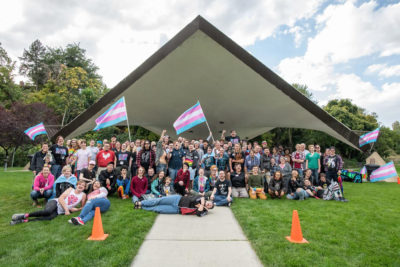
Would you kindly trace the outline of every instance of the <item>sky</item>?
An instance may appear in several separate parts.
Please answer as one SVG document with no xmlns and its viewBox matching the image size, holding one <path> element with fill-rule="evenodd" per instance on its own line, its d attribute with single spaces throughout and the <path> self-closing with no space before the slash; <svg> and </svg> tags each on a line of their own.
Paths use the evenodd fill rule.
<svg viewBox="0 0 400 267">
<path fill-rule="evenodd" d="M 354 0 L 342 1 L 305 0 L 301 1 L 285 0 L 200 0 L 149 1 L 143 0 L 95 1 L 13 0 L 15 1 L 0 1 L 0 43 L 15 61 L 33 41 L 38 39 L 45 45 L 52 47 L 64 47 L 70 43 L 78 43 L 99 68 L 99 72 L 108 88 L 112 88 L 142 63 L 198 15 L 202 16 L 288 82 L 307 85 L 320 106 L 326 105 L 330 99 L 347 98 L 370 113 L 375 112 L 380 123 L 390 127 L 393 122 L 400 119 L 400 1 L 358 1 Z"/>
</svg>

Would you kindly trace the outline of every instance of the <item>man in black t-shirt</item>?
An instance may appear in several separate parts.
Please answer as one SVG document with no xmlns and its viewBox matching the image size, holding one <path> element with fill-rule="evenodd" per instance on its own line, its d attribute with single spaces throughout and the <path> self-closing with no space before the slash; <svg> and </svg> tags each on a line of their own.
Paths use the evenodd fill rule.
<svg viewBox="0 0 400 267">
<path fill-rule="evenodd" d="M 227 142 L 231 142 L 233 145 L 238 144 L 240 144 L 240 138 L 237 134 L 235 130 L 231 130 L 231 132 L 230 136 L 224 137 L 224 136 L 226 132 L 224 129 L 222 132 L 221 139 L 227 141 Z"/>
<path fill-rule="evenodd" d="M 68 158 L 68 148 L 64 146 L 63 147 L 64 139 L 62 136 L 58 136 L 57 139 L 57 143 L 52 146 L 51 146 L 50 150 L 52 154 L 54 159 L 54 163 L 51 168 L 51 172 L 54 176 L 56 180 L 61 174 L 61 171 L 64 165 L 65 167 L 66 163 L 66 159 Z"/>
<path fill-rule="evenodd" d="M 115 157 L 116 169 L 119 173 L 121 169 L 123 165 L 124 166 L 130 167 L 131 161 L 131 154 L 130 152 L 126 150 L 126 145 L 124 142 L 121 146 L 121 150 L 115 153 Z"/>
<path fill-rule="evenodd" d="M 89 163 L 89 164 L 88 168 L 85 168 L 80 171 L 80 176 L 79 174 L 78 180 L 82 180 L 86 182 L 86 186 L 85 193 L 90 193 L 92 190 L 92 186 L 93 184 L 96 180 L 96 171 L 94 170 L 96 163 L 93 159 Z"/>
<path fill-rule="evenodd" d="M 211 200 L 213 200 L 216 206 L 230 206 L 233 200 L 232 196 L 232 186 L 231 181 L 225 179 L 225 174 L 224 170 L 219 172 L 219 177 L 216 183 L 213 191 L 211 196 L 210 197 Z"/>
</svg>

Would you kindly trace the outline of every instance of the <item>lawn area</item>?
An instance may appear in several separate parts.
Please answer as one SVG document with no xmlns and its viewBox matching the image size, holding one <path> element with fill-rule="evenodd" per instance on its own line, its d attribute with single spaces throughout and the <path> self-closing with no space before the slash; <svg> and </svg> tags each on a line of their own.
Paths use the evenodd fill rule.
<svg viewBox="0 0 400 267">
<path fill-rule="evenodd" d="M 400 266 L 400 185 L 393 183 L 386 183 L 382 182 L 373 184 L 356 184 L 344 183 L 345 197 L 351 201 L 347 203 L 311 199 L 303 201 L 277 200 L 260 200 L 236 199 L 232 209 L 244 232 L 258 255 L 265 266 Z M 304 238 L 308 240 L 310 244 L 292 244 L 284 238 L 290 234 L 293 209 L 298 210 Z"/>
<path fill-rule="evenodd" d="M 74 226 L 67 223 L 67 219 L 80 214 L 76 213 L 69 216 L 59 216 L 52 221 L 34 222 L 10 226 L 9 222 L 12 214 L 24 212 L 34 211 L 29 195 L 32 178 L 31 172 L 0 172 L 0 266 L 129 266 L 137 252 L 147 233 L 153 224 L 156 214 L 149 212 L 133 212 L 133 206 L 130 200 L 120 200 L 111 196 L 111 207 L 109 211 L 102 215 L 103 227 L 105 232 L 110 234 L 106 240 L 101 242 L 90 241 L 86 240 L 91 234 L 93 220 L 83 227 Z"/>
</svg>

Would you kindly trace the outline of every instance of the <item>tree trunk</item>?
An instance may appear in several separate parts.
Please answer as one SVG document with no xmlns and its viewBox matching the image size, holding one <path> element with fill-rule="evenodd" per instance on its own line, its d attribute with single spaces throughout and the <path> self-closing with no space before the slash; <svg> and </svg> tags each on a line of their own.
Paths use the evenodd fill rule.
<svg viewBox="0 0 400 267">
<path fill-rule="evenodd" d="M 66 105 L 64 112 L 61 125 L 63 128 L 64 124 L 64 121 L 66 116 L 67 110 L 68 107 Z"/>
<path fill-rule="evenodd" d="M 11 167 L 14 167 L 14 163 L 15 153 L 17 148 L 15 147 L 12 154 L 12 158 Z"/>
<path fill-rule="evenodd" d="M 4 171 L 7 171 L 8 157 L 9 156 L 8 153 L 8 149 L 5 149 L 4 147 L 5 153 L 5 158 L 4 167 Z"/>
<path fill-rule="evenodd" d="M 289 147 L 293 147 L 292 136 L 292 129 L 290 128 L 288 128 L 288 135 L 289 143 Z"/>
</svg>

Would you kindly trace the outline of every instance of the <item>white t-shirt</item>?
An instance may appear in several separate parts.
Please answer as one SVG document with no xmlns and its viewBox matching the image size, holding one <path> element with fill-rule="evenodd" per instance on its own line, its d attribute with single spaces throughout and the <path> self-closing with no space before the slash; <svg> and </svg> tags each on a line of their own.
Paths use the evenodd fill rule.
<svg viewBox="0 0 400 267">
<path fill-rule="evenodd" d="M 91 151 L 86 148 L 85 150 L 81 149 L 78 150 L 75 154 L 75 155 L 77 158 L 77 170 L 81 170 L 88 167 L 89 162 L 88 158 L 91 157 Z"/>
<path fill-rule="evenodd" d="M 70 209 L 77 206 L 81 201 L 84 193 L 82 192 L 79 194 L 75 194 L 75 190 L 71 190 L 69 194 L 65 199 L 68 209 Z M 55 199 L 57 200 L 57 213 L 60 214 L 64 214 L 65 212 L 62 206 L 59 202 L 59 199 Z"/>
<path fill-rule="evenodd" d="M 91 160 L 96 161 L 96 155 L 98 154 L 99 150 L 97 147 L 92 147 L 90 146 L 86 148 L 89 152 L 90 150 L 91 156 Z"/>
</svg>

